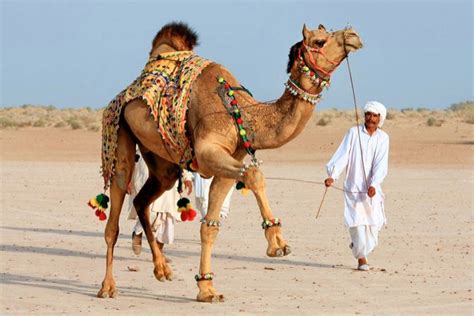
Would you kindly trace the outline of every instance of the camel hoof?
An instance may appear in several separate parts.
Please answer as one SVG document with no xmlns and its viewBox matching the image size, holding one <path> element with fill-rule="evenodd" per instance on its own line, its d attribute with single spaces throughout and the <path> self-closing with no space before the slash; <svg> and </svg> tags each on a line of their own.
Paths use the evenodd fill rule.
<svg viewBox="0 0 474 316">
<path fill-rule="evenodd" d="M 101 289 L 98 293 L 97 296 L 99 298 L 116 298 L 118 294 L 118 292 L 117 290 L 113 290 L 107 291 Z"/>
<path fill-rule="evenodd" d="M 280 257 L 284 256 L 284 253 L 282 249 L 277 249 L 275 253 L 276 258 L 277 257 Z"/>
<path fill-rule="evenodd" d="M 283 250 L 284 252 L 284 254 L 285 256 L 291 254 L 291 247 L 287 245 L 288 246 L 285 246 Z"/>
<path fill-rule="evenodd" d="M 220 303 L 225 301 L 224 296 L 225 295 L 220 294 L 218 295 L 212 295 L 202 296 L 198 295 L 197 300 L 198 302 L 213 303 Z"/>
<path fill-rule="evenodd" d="M 268 249 L 267 250 L 267 256 L 270 257 L 280 257 L 284 256 L 284 252 L 283 249 L 279 248 L 270 248 Z"/>
<path fill-rule="evenodd" d="M 155 268 L 153 272 L 156 279 L 161 282 L 165 282 L 167 280 L 171 281 L 173 279 L 173 275 L 171 271 L 168 271 L 168 273 L 164 272 L 166 273 L 161 272 L 161 274 L 158 269 Z"/>
</svg>

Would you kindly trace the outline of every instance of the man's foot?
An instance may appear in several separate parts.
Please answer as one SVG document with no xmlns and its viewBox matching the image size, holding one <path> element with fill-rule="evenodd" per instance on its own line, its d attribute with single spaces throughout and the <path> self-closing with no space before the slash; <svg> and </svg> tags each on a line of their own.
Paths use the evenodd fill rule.
<svg viewBox="0 0 474 316">
<path fill-rule="evenodd" d="M 359 258 L 358 261 L 358 270 L 361 271 L 369 271 L 370 268 L 369 267 L 368 263 L 367 258 L 363 257 L 365 258 Z"/>
<path fill-rule="evenodd" d="M 132 249 L 135 255 L 140 255 L 142 248 L 142 234 L 135 234 L 135 232 L 133 232 L 132 235 Z"/>
</svg>

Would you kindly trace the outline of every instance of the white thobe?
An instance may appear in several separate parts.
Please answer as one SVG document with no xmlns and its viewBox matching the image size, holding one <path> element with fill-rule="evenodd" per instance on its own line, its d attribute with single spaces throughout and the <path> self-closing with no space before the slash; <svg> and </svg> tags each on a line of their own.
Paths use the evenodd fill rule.
<svg viewBox="0 0 474 316">
<path fill-rule="evenodd" d="M 205 179 L 201 177 L 198 173 L 194 173 L 194 185 L 196 201 L 196 206 L 199 210 L 202 218 L 206 216 L 208 208 L 209 200 L 209 195 L 210 187 L 213 178 Z M 231 197 L 233 190 L 233 186 L 227 194 L 222 206 L 220 213 L 220 217 L 224 219 L 228 217 L 230 209 L 230 203 Z"/>
<path fill-rule="evenodd" d="M 389 139 L 388 135 L 379 128 L 371 135 L 368 134 L 364 124 L 350 128 L 336 152 L 326 166 L 328 175 L 334 179 L 337 180 L 342 171 L 346 170 L 346 178 L 344 184 L 345 207 L 344 214 L 345 224 L 349 227 L 354 227 L 364 225 L 375 226 L 380 229 L 386 222 L 384 207 L 384 194 L 380 186 L 388 172 Z M 368 186 L 373 186 L 376 190 L 376 195 L 370 199 L 367 194 Z M 359 142 L 357 129 L 359 129 L 361 144 Z"/>
</svg>

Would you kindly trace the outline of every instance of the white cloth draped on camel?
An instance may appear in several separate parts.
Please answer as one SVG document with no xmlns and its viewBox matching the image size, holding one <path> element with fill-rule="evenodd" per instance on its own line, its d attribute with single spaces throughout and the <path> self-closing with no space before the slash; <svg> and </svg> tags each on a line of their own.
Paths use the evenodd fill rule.
<svg viewBox="0 0 474 316">
<path fill-rule="evenodd" d="M 174 226 L 177 221 L 181 221 L 180 214 L 177 210 L 177 201 L 179 200 L 180 196 L 177 190 L 177 181 L 173 188 L 165 192 L 156 200 L 150 205 L 150 218 L 156 239 L 160 242 L 166 244 L 171 244 L 174 240 Z M 134 230 L 135 234 L 141 234 L 143 230 L 141 223 L 137 218 L 137 214 L 134 206 L 133 205 L 133 200 L 140 190 L 148 178 L 148 169 L 143 158 L 140 158 L 136 163 L 132 176 L 131 185 L 131 191 L 129 196 L 128 211 L 129 209 L 128 219 L 136 219 L 137 221 Z M 192 181 L 192 173 L 183 170 L 183 179 Z"/>
<path fill-rule="evenodd" d="M 344 214 L 345 224 L 349 227 L 353 227 L 363 225 L 375 226 L 380 228 L 386 223 L 386 219 L 384 209 L 384 195 L 381 186 L 388 170 L 389 138 L 387 134 L 379 128 L 371 135 L 369 135 L 364 124 L 350 128 L 339 147 L 329 162 L 326 167 L 328 175 L 337 181 L 340 174 L 345 170 L 347 175 L 344 184 L 345 209 Z M 376 190 L 376 195 L 370 199 L 367 194 L 368 186 L 373 186 Z M 357 129 L 359 129 L 362 149 L 360 149 Z"/>
</svg>

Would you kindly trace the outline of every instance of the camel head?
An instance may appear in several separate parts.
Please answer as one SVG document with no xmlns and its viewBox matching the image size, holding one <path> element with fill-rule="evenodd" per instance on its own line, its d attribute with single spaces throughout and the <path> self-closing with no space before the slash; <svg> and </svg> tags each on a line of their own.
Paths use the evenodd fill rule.
<svg viewBox="0 0 474 316">
<path fill-rule="evenodd" d="M 320 24 L 316 30 L 308 30 L 305 24 L 302 31 L 303 40 L 297 43 L 291 48 L 289 56 L 290 59 L 288 64 L 287 73 L 291 72 L 295 66 L 295 58 L 301 58 L 306 66 L 313 71 L 318 74 L 320 78 L 328 79 L 332 73 L 337 67 L 346 57 L 349 53 L 360 49 L 363 45 L 361 40 L 357 33 L 351 28 L 346 28 L 342 30 L 331 32 L 327 32 L 324 26 Z"/>
</svg>

